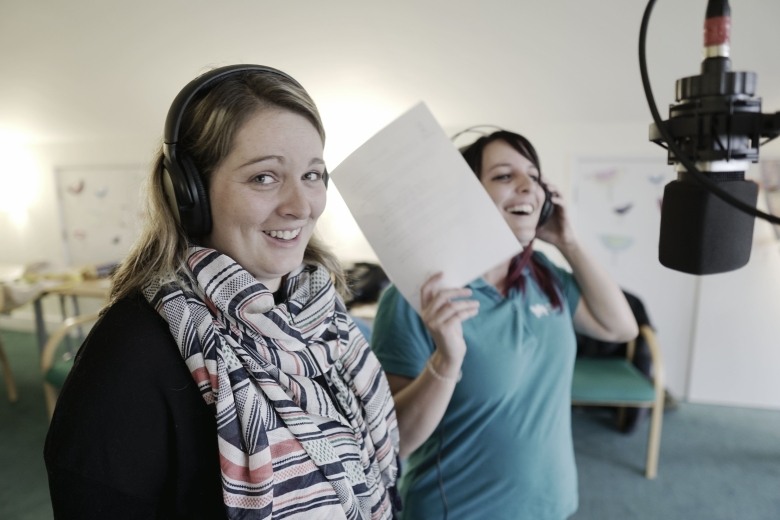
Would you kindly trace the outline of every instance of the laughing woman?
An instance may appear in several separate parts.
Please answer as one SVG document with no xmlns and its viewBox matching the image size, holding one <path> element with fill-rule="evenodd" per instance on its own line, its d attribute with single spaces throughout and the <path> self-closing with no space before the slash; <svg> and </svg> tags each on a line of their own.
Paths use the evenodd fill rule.
<svg viewBox="0 0 780 520">
<path fill-rule="evenodd" d="M 386 371 L 395 400 L 401 437 L 401 456 L 407 459 L 400 487 L 404 505 L 403 520 L 463 519 L 467 518 L 559 520 L 569 517 L 578 507 L 577 480 L 570 426 L 570 390 L 576 346 L 575 330 L 607 341 L 625 341 L 637 335 L 637 324 L 620 288 L 588 256 L 572 232 L 561 197 L 542 182 L 538 157 L 530 142 L 518 134 L 501 130 L 476 140 L 463 155 L 524 249 L 520 255 L 490 271 L 464 289 L 442 288 L 439 277 L 431 279 L 422 287 L 420 317 L 392 285 L 382 296 L 374 325 L 372 346 Z M 571 266 L 572 273 L 556 266 L 531 246 L 537 237 L 556 246 Z"/>
<path fill-rule="evenodd" d="M 286 73 L 263 66 L 243 65 L 215 69 L 189 83 L 175 99 L 166 120 L 165 141 L 148 182 L 149 220 L 141 238 L 113 278 L 112 301 L 85 341 L 61 393 L 47 437 L 45 457 L 55 518 L 80 519 L 367 519 L 393 518 L 398 444 L 397 423 L 387 380 L 365 339 L 347 314 L 340 293 L 345 280 L 334 257 L 312 235 L 325 206 L 327 174 L 323 160 L 324 131 L 316 108 L 306 91 Z"/>
</svg>

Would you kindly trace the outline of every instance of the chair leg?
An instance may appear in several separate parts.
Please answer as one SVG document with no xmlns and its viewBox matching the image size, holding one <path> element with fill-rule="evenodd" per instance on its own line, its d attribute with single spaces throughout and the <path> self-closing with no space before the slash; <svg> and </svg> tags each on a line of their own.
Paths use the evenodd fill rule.
<svg viewBox="0 0 780 520">
<path fill-rule="evenodd" d="M 618 430 L 623 431 L 626 423 L 626 418 L 627 414 L 626 411 L 626 407 L 618 407 L 617 412 L 617 424 Z"/>
<path fill-rule="evenodd" d="M 44 389 L 44 394 L 46 407 L 49 420 L 52 418 L 58 395 L 58 391 L 50 384 L 45 381 L 43 385 Z"/>
<path fill-rule="evenodd" d="M 10 402 L 16 402 L 18 398 L 14 377 L 7 357 L 1 341 L 0 342 L 0 365 L 2 365 L 3 374 L 8 394 L 8 398 Z"/>
<path fill-rule="evenodd" d="M 657 475 L 658 463 L 660 448 L 660 441 L 663 417 L 663 412 L 664 398 L 662 394 L 656 401 L 652 409 L 649 434 L 645 476 L 649 479 L 654 479 Z"/>
</svg>

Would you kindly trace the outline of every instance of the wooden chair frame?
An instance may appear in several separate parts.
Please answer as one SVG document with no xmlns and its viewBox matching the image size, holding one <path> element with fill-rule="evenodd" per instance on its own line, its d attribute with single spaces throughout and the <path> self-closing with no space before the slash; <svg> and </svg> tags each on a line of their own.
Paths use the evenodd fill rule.
<svg viewBox="0 0 780 520">
<path fill-rule="evenodd" d="M 623 420 L 625 408 L 629 407 L 638 408 L 650 408 L 651 412 L 645 469 L 645 477 L 653 480 L 657 475 L 665 395 L 665 373 L 662 354 L 652 327 L 642 324 L 639 328 L 639 335 L 645 339 L 649 348 L 652 362 L 652 380 L 654 391 L 654 400 L 646 401 L 637 401 L 627 400 L 618 395 L 613 396 L 599 400 L 580 400 L 572 399 L 572 404 L 576 406 L 596 406 L 603 407 L 607 406 L 616 407 L 620 410 L 619 421 Z M 628 360 L 633 360 L 636 347 L 636 339 L 628 342 L 626 355 Z"/>
<path fill-rule="evenodd" d="M 3 377 L 4 378 L 9 401 L 12 402 L 17 402 L 18 396 L 15 381 L 1 338 L 0 339 L 0 366 L 2 367 Z"/>
<path fill-rule="evenodd" d="M 44 394 L 47 411 L 49 418 L 52 416 L 59 392 L 59 389 L 47 381 L 46 376 L 48 372 L 54 364 L 55 357 L 59 346 L 62 341 L 70 332 L 91 322 L 97 321 L 99 317 L 99 313 L 94 313 L 70 317 L 66 318 L 63 322 L 51 335 L 46 342 L 41 353 L 41 360 L 40 364 L 43 381 Z"/>
</svg>

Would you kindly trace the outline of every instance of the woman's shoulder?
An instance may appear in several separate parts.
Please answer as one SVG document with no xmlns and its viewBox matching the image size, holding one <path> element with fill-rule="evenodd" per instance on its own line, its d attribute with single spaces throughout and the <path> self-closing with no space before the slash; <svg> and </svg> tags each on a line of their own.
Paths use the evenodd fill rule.
<svg viewBox="0 0 780 520">
<path fill-rule="evenodd" d="M 532 253 L 532 258 L 536 261 L 550 266 L 555 265 L 544 252 L 537 250 L 539 249 L 534 249 Z"/>
<path fill-rule="evenodd" d="M 131 330 L 134 334 L 143 333 L 149 329 L 154 330 L 167 330 L 167 322 L 146 299 L 141 293 L 137 291 L 111 303 L 103 312 L 99 324 L 104 326 L 109 325 L 112 330 L 120 331 Z"/>
<path fill-rule="evenodd" d="M 430 341 L 430 336 L 421 318 L 413 306 L 408 302 L 395 285 L 390 285 L 382 294 L 373 323 L 371 347 L 376 351 L 388 351 L 409 350 L 406 345 L 425 345 L 426 350 Z"/>
<path fill-rule="evenodd" d="M 390 284 L 384 289 L 379 298 L 377 306 L 377 314 L 376 319 L 381 319 L 389 317 L 393 320 L 401 318 L 411 318 L 417 316 L 416 312 L 399 290 L 395 284 Z"/>
<path fill-rule="evenodd" d="M 140 291 L 133 292 L 113 302 L 105 309 L 104 316 L 114 317 L 123 316 L 130 319 L 153 320 L 156 318 L 161 318 L 160 316 Z"/>
<path fill-rule="evenodd" d="M 378 300 L 379 302 L 386 301 L 394 300 L 402 296 L 400 292 L 395 284 L 390 283 L 386 287 L 381 293 Z"/>
<path fill-rule="evenodd" d="M 80 351 L 84 350 L 84 354 L 99 357 L 109 357 L 117 362 L 127 362 L 140 359 L 157 360 L 168 358 L 182 360 L 175 345 L 175 340 L 171 333 L 165 320 L 140 293 L 133 293 L 112 303 L 105 309 L 100 318 L 88 335 Z"/>
<path fill-rule="evenodd" d="M 548 255 L 541 251 L 534 250 L 532 256 L 533 260 L 538 264 L 542 265 L 559 277 L 566 278 L 572 276 L 571 272 L 567 266 L 558 263 L 552 260 Z"/>
</svg>

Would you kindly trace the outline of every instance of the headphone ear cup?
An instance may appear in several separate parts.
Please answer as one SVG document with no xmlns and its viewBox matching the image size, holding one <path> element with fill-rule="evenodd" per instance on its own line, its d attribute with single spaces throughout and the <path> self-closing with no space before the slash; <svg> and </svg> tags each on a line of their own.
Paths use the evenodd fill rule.
<svg viewBox="0 0 780 520">
<path fill-rule="evenodd" d="M 185 153 L 177 154 L 174 146 L 165 152 L 163 179 L 165 190 L 172 208 L 186 234 L 190 237 L 199 237 L 208 234 L 211 230 L 211 219 L 208 195 L 197 170 L 189 157 Z"/>
<path fill-rule="evenodd" d="M 537 224 L 537 228 L 543 226 L 549 219 L 551 217 L 554 210 L 554 205 L 550 191 L 546 184 L 540 180 L 539 183 L 543 190 L 544 194 L 544 201 L 540 213 L 539 219 Z"/>
<path fill-rule="evenodd" d="M 210 205 L 207 192 L 199 174 L 197 170 L 187 154 L 182 154 L 179 160 L 187 183 L 190 191 L 193 195 L 193 202 L 189 211 L 185 212 L 186 216 L 184 220 L 186 219 L 185 229 L 190 237 L 198 237 L 206 235 L 211 231 L 211 224 Z"/>
</svg>

